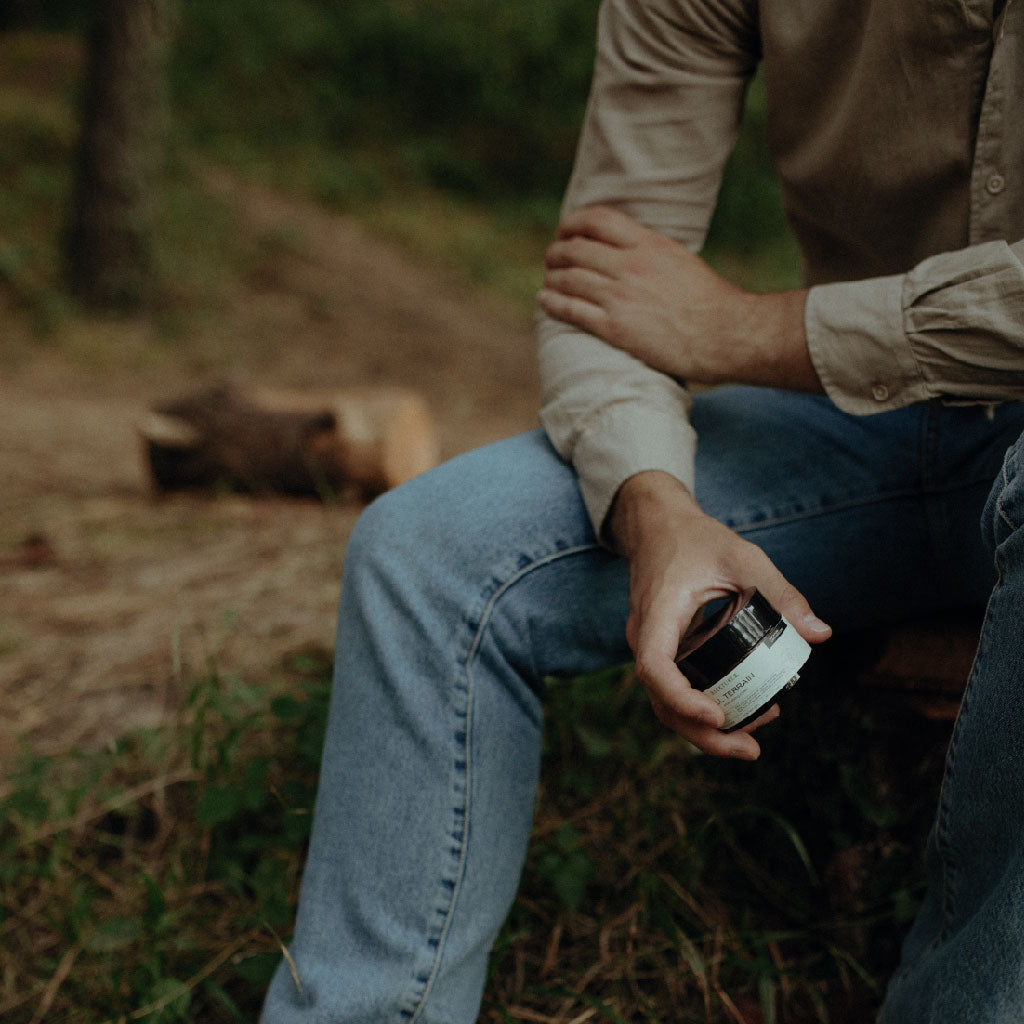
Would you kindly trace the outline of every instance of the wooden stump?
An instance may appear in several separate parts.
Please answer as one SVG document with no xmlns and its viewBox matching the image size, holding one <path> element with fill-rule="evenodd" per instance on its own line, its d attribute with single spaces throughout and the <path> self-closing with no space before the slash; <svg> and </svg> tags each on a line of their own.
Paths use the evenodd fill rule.
<svg viewBox="0 0 1024 1024">
<path fill-rule="evenodd" d="M 255 494 L 278 493 L 326 498 L 354 488 L 364 500 L 391 488 L 436 465 L 438 448 L 435 427 L 427 405 L 418 393 L 405 389 L 380 387 L 349 389 L 326 395 L 264 388 L 247 391 L 228 385 L 220 385 L 156 407 L 139 425 L 153 485 L 157 491 L 232 489 Z"/>
<path fill-rule="evenodd" d="M 876 648 L 869 665 L 857 671 L 855 677 L 859 686 L 877 689 L 898 697 L 927 718 L 949 720 L 955 718 L 973 662 L 979 636 L 981 621 L 980 611 L 970 610 L 943 614 L 894 626 L 875 635 Z"/>
</svg>

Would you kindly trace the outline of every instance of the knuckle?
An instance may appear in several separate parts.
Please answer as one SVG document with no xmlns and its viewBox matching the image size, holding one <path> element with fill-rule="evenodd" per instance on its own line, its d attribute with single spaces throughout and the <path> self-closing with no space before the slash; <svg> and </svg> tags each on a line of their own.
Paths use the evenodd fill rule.
<svg viewBox="0 0 1024 1024">
<path fill-rule="evenodd" d="M 622 319 L 618 313 L 613 310 L 609 310 L 606 314 L 604 333 L 605 339 L 614 345 L 618 346 L 623 344 L 626 340 L 626 334 L 624 325 Z"/>
<path fill-rule="evenodd" d="M 649 662 L 642 654 L 638 654 L 635 663 L 635 673 L 640 682 L 647 688 L 654 683 L 655 677 Z"/>
<path fill-rule="evenodd" d="M 585 237 L 581 236 L 575 236 L 564 242 L 566 261 L 571 264 L 578 265 L 583 261 L 587 248 L 587 241 Z"/>
</svg>

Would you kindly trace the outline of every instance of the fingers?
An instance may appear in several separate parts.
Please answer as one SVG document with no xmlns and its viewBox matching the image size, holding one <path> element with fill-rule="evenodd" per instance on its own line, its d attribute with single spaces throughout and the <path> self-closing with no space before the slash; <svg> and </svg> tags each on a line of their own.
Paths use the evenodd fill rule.
<svg viewBox="0 0 1024 1024">
<path fill-rule="evenodd" d="M 576 236 L 557 241 L 550 246 L 545 257 L 546 271 L 542 288 L 537 295 L 538 304 L 551 316 L 564 321 L 603 338 L 609 329 L 608 301 L 610 289 L 619 271 L 616 261 L 620 251 L 602 242 Z"/>
<path fill-rule="evenodd" d="M 537 295 L 537 301 L 540 306 L 549 316 L 579 328 L 590 334 L 603 337 L 607 331 L 608 313 L 600 306 L 578 296 L 569 295 L 543 288 Z"/>
<path fill-rule="evenodd" d="M 594 305 L 599 305 L 606 298 L 610 279 L 591 269 L 579 267 L 569 267 L 564 269 L 551 269 L 546 272 L 541 294 L 556 293 L 563 296 L 581 298 Z"/>
<path fill-rule="evenodd" d="M 764 570 L 761 578 L 757 583 L 758 589 L 795 629 L 810 643 L 820 643 L 831 637 L 832 629 L 815 614 L 801 592 L 786 579 L 766 556 L 762 556 Z"/>
<path fill-rule="evenodd" d="M 558 227 L 558 237 L 584 236 L 598 240 L 614 246 L 625 247 L 632 245 L 646 230 L 642 225 L 631 217 L 613 208 L 599 205 L 579 208 L 564 215 Z"/>
<path fill-rule="evenodd" d="M 545 255 L 545 266 L 548 273 L 567 268 L 583 267 L 608 277 L 615 276 L 618 270 L 621 250 L 601 241 L 579 236 L 573 236 L 558 239 L 547 248 Z"/>
<path fill-rule="evenodd" d="M 641 652 L 636 661 L 636 673 L 639 680 L 664 713 L 675 721 L 688 723 L 693 726 L 706 727 L 712 730 L 720 729 L 724 720 L 724 714 L 721 708 L 711 697 L 693 688 L 679 670 L 672 659 L 649 653 Z"/>
<path fill-rule="evenodd" d="M 754 727 L 732 733 L 726 733 L 717 728 L 681 714 L 677 710 L 651 693 L 650 698 L 653 710 L 663 725 L 677 733 L 704 753 L 712 756 L 733 758 L 750 761 L 756 760 L 760 755 L 761 747 L 750 733 Z M 766 715 L 759 724 L 772 720 Z"/>
<path fill-rule="evenodd" d="M 745 731 L 727 734 L 720 731 L 725 717 L 722 708 L 708 695 L 693 688 L 674 662 L 674 656 L 678 647 L 679 637 L 695 611 L 698 601 L 695 596 L 681 602 L 677 609 L 671 611 L 663 605 L 654 607 L 627 628 L 627 636 L 635 642 L 636 670 L 638 679 L 648 692 L 654 711 L 661 722 L 708 755 L 755 760 L 760 754 L 759 744 Z M 775 716 L 769 713 L 753 725 L 764 724 Z"/>
<path fill-rule="evenodd" d="M 712 756 L 727 757 L 752 761 L 760 757 L 761 747 L 751 733 L 781 717 L 781 708 L 775 703 L 769 710 L 741 729 L 730 733 L 722 732 L 719 727 L 693 718 L 649 691 L 649 698 L 656 715 L 663 725 L 682 736 L 704 753 Z"/>
</svg>

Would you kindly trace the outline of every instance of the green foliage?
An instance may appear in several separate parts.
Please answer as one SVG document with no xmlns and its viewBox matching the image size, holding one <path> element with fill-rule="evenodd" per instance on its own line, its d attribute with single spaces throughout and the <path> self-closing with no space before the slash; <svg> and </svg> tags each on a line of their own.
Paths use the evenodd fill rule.
<svg viewBox="0 0 1024 1024">
<path fill-rule="evenodd" d="M 553 233 L 584 107 L 591 71 L 598 0 L 529 0 L 497 6 L 487 0 L 293 0 L 216 3 L 182 0 L 173 67 L 174 125 L 156 245 L 160 287 L 154 311 L 156 329 L 168 337 L 179 336 L 216 304 L 234 260 L 233 232 L 201 183 L 195 156 L 228 164 L 244 174 L 359 216 L 431 261 L 440 262 L 530 308 L 539 282 L 543 248 Z M 82 62 L 81 41 L 70 35 L 16 34 L 0 36 L 0 289 L 28 313 L 38 335 L 54 335 L 73 310 L 62 291 L 60 247 L 72 183 Z M 755 79 L 747 104 L 746 123 L 728 167 L 705 255 L 715 267 L 740 284 L 760 290 L 792 286 L 799 278 L 799 260 L 780 210 L 777 181 L 766 154 L 763 85 Z"/>
<path fill-rule="evenodd" d="M 253 0 L 224 4 L 185 0 L 180 46 L 175 69 L 175 91 L 196 136 L 218 146 L 229 136 L 278 152 L 313 141 L 329 151 L 367 144 L 397 152 L 406 168 L 436 185 L 488 197 L 563 187 L 590 77 L 597 0 L 526 0 L 501 6 L 481 0 L 350 0 L 342 4 L 305 0 L 268 4 Z"/>
<path fill-rule="evenodd" d="M 402 207 L 402 195 L 425 185 L 529 217 L 529 210 L 544 204 L 543 238 L 550 237 L 572 160 L 591 76 L 598 0 L 529 0 L 497 6 L 487 0 L 349 0 L 344 4 L 297 0 L 268 5 L 255 0 L 239 0 L 229 5 L 186 0 L 174 75 L 181 130 L 206 150 L 237 165 L 259 166 L 280 183 L 312 193 L 329 205 L 363 213 L 384 207 Z M 726 172 L 705 255 L 716 268 L 742 284 L 762 291 L 792 286 L 800 280 L 799 258 L 781 210 L 778 183 L 766 149 L 764 84 L 757 77 L 749 91 L 744 126 Z M 499 249 L 498 238 L 491 238 L 489 252 Z"/>
<path fill-rule="evenodd" d="M 592 71 L 598 0 L 524 0 L 497 6 L 487 0 L 350 0 L 343 4 L 296 0 L 269 5 L 256 0 L 239 0 L 229 5 L 186 0 L 174 79 L 183 126 L 207 149 L 236 161 L 277 161 L 292 167 L 309 162 L 304 187 L 333 205 L 366 205 L 406 179 L 495 204 L 548 199 L 548 234 L 569 173 Z M 764 86 L 757 78 L 749 93 L 743 130 L 728 166 L 707 249 L 714 265 L 753 288 L 791 287 L 799 279 L 799 260 L 781 211 L 778 184 L 766 150 Z"/>
<path fill-rule="evenodd" d="M 0 822 L 0 957 L 5 965 L 5 991 L 0 997 L 0 1016 L 11 1024 L 39 1019 L 84 1022 L 131 1019 L 155 1022 L 253 1019 L 280 953 L 277 936 L 290 928 L 304 846 L 308 836 L 328 692 L 329 660 L 315 652 L 289 664 L 289 693 L 274 696 L 213 672 L 193 688 L 179 721 L 167 729 L 127 736 L 105 753 L 48 758 L 26 755 L 10 779 Z"/>
<path fill-rule="evenodd" d="M 70 175 L 68 169 L 78 130 L 67 106 L 57 98 L 14 87 L 6 91 L 0 75 L 0 257 L 0 287 L 6 288 L 16 304 L 29 311 L 39 335 L 51 334 L 68 309 L 55 275 L 47 269 L 57 264 L 56 245 L 64 196 Z M 9 58 L 13 67 L 27 69 L 33 50 L 8 43 L 0 54 L 0 60 Z"/>
</svg>

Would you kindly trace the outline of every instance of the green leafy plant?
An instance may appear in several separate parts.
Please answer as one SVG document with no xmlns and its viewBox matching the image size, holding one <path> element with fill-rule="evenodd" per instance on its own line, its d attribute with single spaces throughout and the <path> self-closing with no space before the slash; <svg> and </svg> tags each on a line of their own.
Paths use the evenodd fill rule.
<svg viewBox="0 0 1024 1024">
<path fill-rule="evenodd" d="M 8 1021 L 114 1021 L 251 1020 L 280 955 L 280 935 L 288 934 L 310 821 L 328 688 L 327 660 L 315 652 L 290 662 L 290 692 L 275 695 L 249 687 L 238 678 L 212 673 L 193 687 L 180 717 L 170 728 L 127 736 L 108 752 L 47 758 L 25 755 L 9 783 L 0 830 L 0 951 L 7 973 L 0 1013 Z"/>
</svg>

